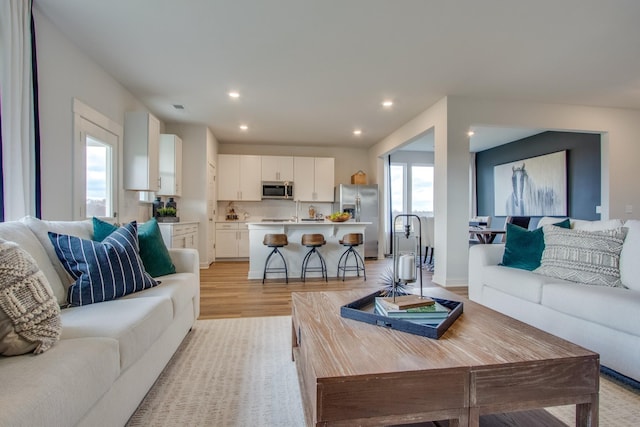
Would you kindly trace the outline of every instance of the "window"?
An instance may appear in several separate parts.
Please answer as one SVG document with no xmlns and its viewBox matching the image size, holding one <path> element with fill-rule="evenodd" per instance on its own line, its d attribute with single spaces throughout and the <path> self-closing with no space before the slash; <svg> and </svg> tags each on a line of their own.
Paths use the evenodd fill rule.
<svg viewBox="0 0 640 427">
<path fill-rule="evenodd" d="M 113 215 L 114 211 L 114 205 L 111 176 L 113 171 L 112 153 L 114 151 L 112 146 L 87 135 L 86 140 L 86 217 L 109 217 Z"/>
<path fill-rule="evenodd" d="M 76 136 L 74 143 L 74 184 L 73 193 L 74 219 L 86 219 L 94 216 L 106 219 L 116 219 L 118 207 L 118 149 L 123 127 L 116 124 L 94 110 L 74 99 L 74 131 Z"/>
<path fill-rule="evenodd" d="M 434 166 L 412 165 L 411 168 L 411 207 L 410 212 L 419 216 L 425 216 L 433 214 L 434 206 L 434 190 L 433 186 L 434 176 Z"/>
<path fill-rule="evenodd" d="M 400 214 L 406 211 L 405 206 L 405 188 L 406 172 L 405 164 L 391 164 L 390 170 L 391 180 L 391 207 L 393 216 Z"/>
</svg>

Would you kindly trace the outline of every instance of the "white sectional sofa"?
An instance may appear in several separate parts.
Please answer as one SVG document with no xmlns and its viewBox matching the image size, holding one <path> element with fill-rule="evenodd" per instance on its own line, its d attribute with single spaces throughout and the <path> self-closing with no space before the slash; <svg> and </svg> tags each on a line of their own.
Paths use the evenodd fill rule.
<svg viewBox="0 0 640 427">
<path fill-rule="evenodd" d="M 168 250 L 177 273 L 156 278 L 160 285 L 110 301 L 61 309 L 62 332 L 59 340 L 49 350 L 37 355 L 32 353 L 16 356 L 0 356 L 0 426 L 121 426 L 126 423 L 191 328 L 199 314 L 199 262 L 197 250 L 192 249 Z M 69 279 L 56 258 L 46 231 L 92 239 L 92 221 L 54 222 L 26 218 L 20 221 L 0 223 L 0 238 L 17 243 L 31 255 L 48 280 L 55 296 L 63 303 Z"/>
<path fill-rule="evenodd" d="M 620 287 L 590 285 L 543 275 L 530 271 L 500 265 L 503 259 L 505 244 L 476 245 L 470 248 L 469 263 L 469 298 L 495 310 L 599 353 L 601 365 L 640 382 L 640 221 L 630 220 L 623 224 L 620 220 L 597 221 L 592 222 L 571 220 L 571 228 L 575 230 L 604 230 L 622 226 L 626 234 L 619 259 Z M 559 219 L 542 218 L 539 225 L 551 224 Z"/>
</svg>

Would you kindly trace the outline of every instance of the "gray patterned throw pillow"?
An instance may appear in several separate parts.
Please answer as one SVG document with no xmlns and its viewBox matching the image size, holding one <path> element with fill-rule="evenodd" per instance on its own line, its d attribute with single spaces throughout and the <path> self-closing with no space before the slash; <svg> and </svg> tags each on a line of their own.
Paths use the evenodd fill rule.
<svg viewBox="0 0 640 427">
<path fill-rule="evenodd" d="M 620 278 L 620 255 L 626 234 L 628 229 L 621 227 L 614 229 L 599 231 L 588 231 L 562 228 L 550 226 L 543 226 L 545 248 L 543 252 L 540 268 L 534 269 L 534 273 L 580 283 L 603 286 L 618 287 L 623 287 Z"/>
<path fill-rule="evenodd" d="M 21 249 L 16 243 L 0 240 L 0 355 L 11 356 L 33 352 L 37 355 L 47 350 L 60 338 L 61 330 L 60 309 L 46 278 L 29 253 Z"/>
</svg>

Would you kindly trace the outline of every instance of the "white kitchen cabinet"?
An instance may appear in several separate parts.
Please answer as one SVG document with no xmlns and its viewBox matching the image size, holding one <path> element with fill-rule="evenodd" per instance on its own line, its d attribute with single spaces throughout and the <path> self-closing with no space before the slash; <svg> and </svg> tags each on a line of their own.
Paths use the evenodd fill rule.
<svg viewBox="0 0 640 427">
<path fill-rule="evenodd" d="M 243 155 L 230 155 L 220 154 L 218 157 L 218 200 L 261 201 L 261 156 Z"/>
<path fill-rule="evenodd" d="M 184 221 L 186 222 L 172 223 L 158 223 L 165 245 L 169 248 L 193 248 L 198 249 L 198 227 L 199 223 L 195 221 Z"/>
<path fill-rule="evenodd" d="M 294 177 L 294 161 L 292 156 L 262 156 L 262 181 L 293 181 Z"/>
<path fill-rule="evenodd" d="M 216 258 L 249 258 L 249 233 L 247 223 L 219 222 L 216 225 Z"/>
<path fill-rule="evenodd" d="M 125 112 L 125 119 L 123 147 L 123 157 L 124 167 L 123 172 L 124 186 L 126 190 L 149 191 L 157 191 L 159 187 L 159 153 L 160 123 L 158 119 L 145 111 Z"/>
<path fill-rule="evenodd" d="M 162 196 L 181 196 L 182 192 L 182 141 L 178 136 L 169 134 L 161 134 L 159 148 L 159 178 L 160 176 L 159 188 L 155 195 Z"/>
<path fill-rule="evenodd" d="M 294 198 L 301 201 L 334 202 L 334 180 L 335 158 L 294 157 Z"/>
</svg>

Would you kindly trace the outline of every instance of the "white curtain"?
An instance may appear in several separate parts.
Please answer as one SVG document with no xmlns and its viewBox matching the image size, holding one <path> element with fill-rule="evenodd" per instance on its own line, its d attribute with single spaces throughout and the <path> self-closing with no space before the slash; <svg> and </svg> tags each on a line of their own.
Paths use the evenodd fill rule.
<svg viewBox="0 0 640 427">
<path fill-rule="evenodd" d="M 32 61 L 31 18 L 31 0 L 1 0 L 0 5 L 0 52 L 1 56 L 0 81 L 0 88 L 2 115 L 2 136 L 4 220 L 15 220 L 27 215 L 35 215 L 36 178 L 35 171 L 35 139 Z"/>
</svg>

